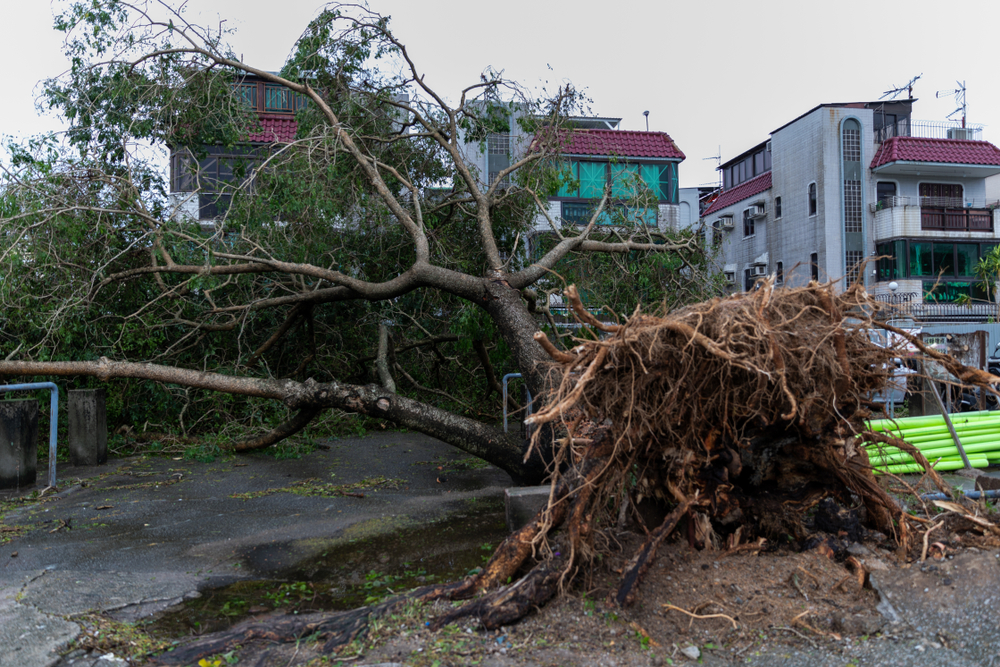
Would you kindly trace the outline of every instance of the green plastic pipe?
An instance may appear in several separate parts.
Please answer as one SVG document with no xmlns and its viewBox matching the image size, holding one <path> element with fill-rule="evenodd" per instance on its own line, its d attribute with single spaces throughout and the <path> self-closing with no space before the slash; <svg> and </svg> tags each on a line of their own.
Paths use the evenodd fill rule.
<svg viewBox="0 0 1000 667">
<path fill-rule="evenodd" d="M 886 472 L 894 474 L 903 474 L 920 473 L 924 472 L 923 466 L 916 464 L 898 464 L 874 468 L 876 474 Z M 938 471 L 946 471 L 962 469 L 966 466 L 960 457 L 955 459 L 943 459 L 936 462 L 932 462 L 932 468 Z M 973 468 L 985 468 L 989 466 L 989 460 L 984 457 L 975 456 L 970 458 L 970 463 Z"/>
</svg>

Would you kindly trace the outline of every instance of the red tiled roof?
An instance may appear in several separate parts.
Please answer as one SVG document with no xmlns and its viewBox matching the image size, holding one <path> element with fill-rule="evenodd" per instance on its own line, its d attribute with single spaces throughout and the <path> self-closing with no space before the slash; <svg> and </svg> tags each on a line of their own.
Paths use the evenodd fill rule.
<svg viewBox="0 0 1000 667">
<path fill-rule="evenodd" d="M 563 153 L 572 155 L 634 157 L 645 158 L 662 158 L 684 160 L 685 156 L 667 133 L 660 132 L 590 129 L 575 129 L 568 134 L 566 144 L 561 147 Z"/>
<path fill-rule="evenodd" d="M 270 114 L 259 114 L 260 124 L 258 132 L 252 132 L 249 136 L 249 141 L 263 143 L 288 143 L 295 139 L 297 128 L 297 124 L 293 116 Z"/>
<path fill-rule="evenodd" d="M 705 211 L 703 215 L 708 215 L 710 214 L 765 191 L 772 187 L 772 171 L 767 171 L 731 189 L 722 191 L 712 204 Z"/>
<path fill-rule="evenodd" d="M 895 137 L 884 142 L 876 153 L 871 164 L 871 169 L 893 162 L 901 161 L 908 162 L 927 162 L 974 165 L 993 165 L 1000 166 L 1000 149 L 988 142 L 980 141 L 941 139 L 931 139 L 912 137 Z"/>
</svg>

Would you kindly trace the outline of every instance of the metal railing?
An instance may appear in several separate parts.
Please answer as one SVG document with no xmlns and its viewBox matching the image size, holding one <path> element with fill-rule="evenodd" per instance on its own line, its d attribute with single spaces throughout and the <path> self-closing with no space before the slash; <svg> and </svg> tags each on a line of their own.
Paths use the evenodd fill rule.
<svg viewBox="0 0 1000 667">
<path fill-rule="evenodd" d="M 880 143 L 895 137 L 910 137 L 934 139 L 963 140 L 970 140 L 981 141 L 983 126 L 967 124 L 963 127 L 960 122 L 912 120 L 903 119 L 875 131 L 875 142 Z"/>
<path fill-rule="evenodd" d="M 58 416 L 58 388 L 54 383 L 48 382 L 32 383 L 6 385 L 0 385 L 0 394 L 12 391 L 31 391 L 41 389 L 50 389 L 50 428 L 48 465 L 49 469 L 49 487 L 56 487 L 56 447 Z"/>
<path fill-rule="evenodd" d="M 996 200 L 958 198 L 954 197 L 923 197 L 901 196 L 887 196 L 879 199 L 869 205 L 872 213 L 882 210 L 898 207 L 909 206 L 962 209 L 992 209 L 1000 207 L 1000 201 Z"/>
<path fill-rule="evenodd" d="M 901 294 L 883 294 L 874 296 L 876 300 L 891 304 L 895 307 L 883 310 L 877 316 L 881 320 L 911 317 L 916 322 L 950 321 L 955 322 L 984 322 L 991 318 L 996 318 L 998 314 L 998 308 L 997 304 L 981 303 L 974 303 L 966 305 L 951 303 L 925 303 L 919 301 L 919 296 L 915 293 L 905 293 Z M 907 302 L 906 297 L 912 299 Z"/>
</svg>

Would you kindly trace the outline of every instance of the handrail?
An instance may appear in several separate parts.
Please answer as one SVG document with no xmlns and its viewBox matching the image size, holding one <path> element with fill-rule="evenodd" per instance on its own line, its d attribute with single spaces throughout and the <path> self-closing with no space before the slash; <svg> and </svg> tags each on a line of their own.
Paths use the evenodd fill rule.
<svg viewBox="0 0 1000 667">
<path fill-rule="evenodd" d="M 521 373 L 510 373 L 503 376 L 502 381 L 503 420 L 504 433 L 508 432 L 508 420 L 507 405 L 508 389 L 507 387 L 509 378 L 522 378 Z M 526 417 L 531 416 L 532 412 L 532 399 L 530 390 L 526 389 L 527 397 Z"/>
<path fill-rule="evenodd" d="M 50 427 L 49 450 L 49 487 L 56 487 L 56 447 L 58 416 L 58 388 L 53 382 L 41 382 L 39 383 L 31 383 L 7 385 L 0 385 L 0 393 L 12 391 L 22 391 L 42 389 L 50 389 Z"/>
</svg>

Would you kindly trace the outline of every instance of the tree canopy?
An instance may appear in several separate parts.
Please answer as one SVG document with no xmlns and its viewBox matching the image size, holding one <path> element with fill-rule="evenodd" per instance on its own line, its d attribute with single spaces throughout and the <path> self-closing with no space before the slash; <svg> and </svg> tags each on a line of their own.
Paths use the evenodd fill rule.
<svg viewBox="0 0 1000 667">
<path fill-rule="evenodd" d="M 606 192 L 585 226 L 550 218 L 542 234 L 534 227 L 546 200 L 568 178 L 559 161 L 570 118 L 587 102 L 576 87 L 529 91 L 490 69 L 463 91 L 431 90 L 411 53 L 389 28 L 389 19 L 356 5 L 328 5 L 309 23 L 278 73 L 243 61 L 226 45 L 226 30 L 189 24 L 182 8 L 159 1 L 83 0 L 65 5 L 56 20 L 73 67 L 45 84 L 41 103 L 68 120 L 68 133 L 9 146 L 0 202 L 0 357 L 0 374 L 62 375 L 114 383 L 109 413 L 120 425 L 169 424 L 186 434 L 210 431 L 235 418 L 266 432 L 230 443 L 235 450 L 269 445 L 297 431 L 326 409 L 362 414 L 433 435 L 530 481 L 544 474 L 540 461 L 525 461 L 521 437 L 498 430 L 500 375 L 519 371 L 534 396 L 544 397 L 548 380 L 545 353 L 536 336 L 543 329 L 561 348 L 574 343 L 552 315 L 547 295 L 574 281 L 613 317 L 634 310 L 638 298 L 674 303 L 702 297 L 714 290 L 698 234 L 665 231 L 632 222 L 597 225 L 610 195 Z M 293 142 L 251 142 L 261 120 L 238 91 L 248 77 L 299 101 Z M 496 175 L 477 173 L 468 152 L 517 122 L 533 142 Z M 178 214 L 179 202 L 216 189 L 232 202 L 210 229 Z M 170 154 L 175 178 L 207 155 L 224 155 L 229 173 L 225 179 L 194 172 L 191 192 L 177 193 L 165 165 Z M 632 206 L 650 206 L 649 196 L 636 186 Z"/>
</svg>

